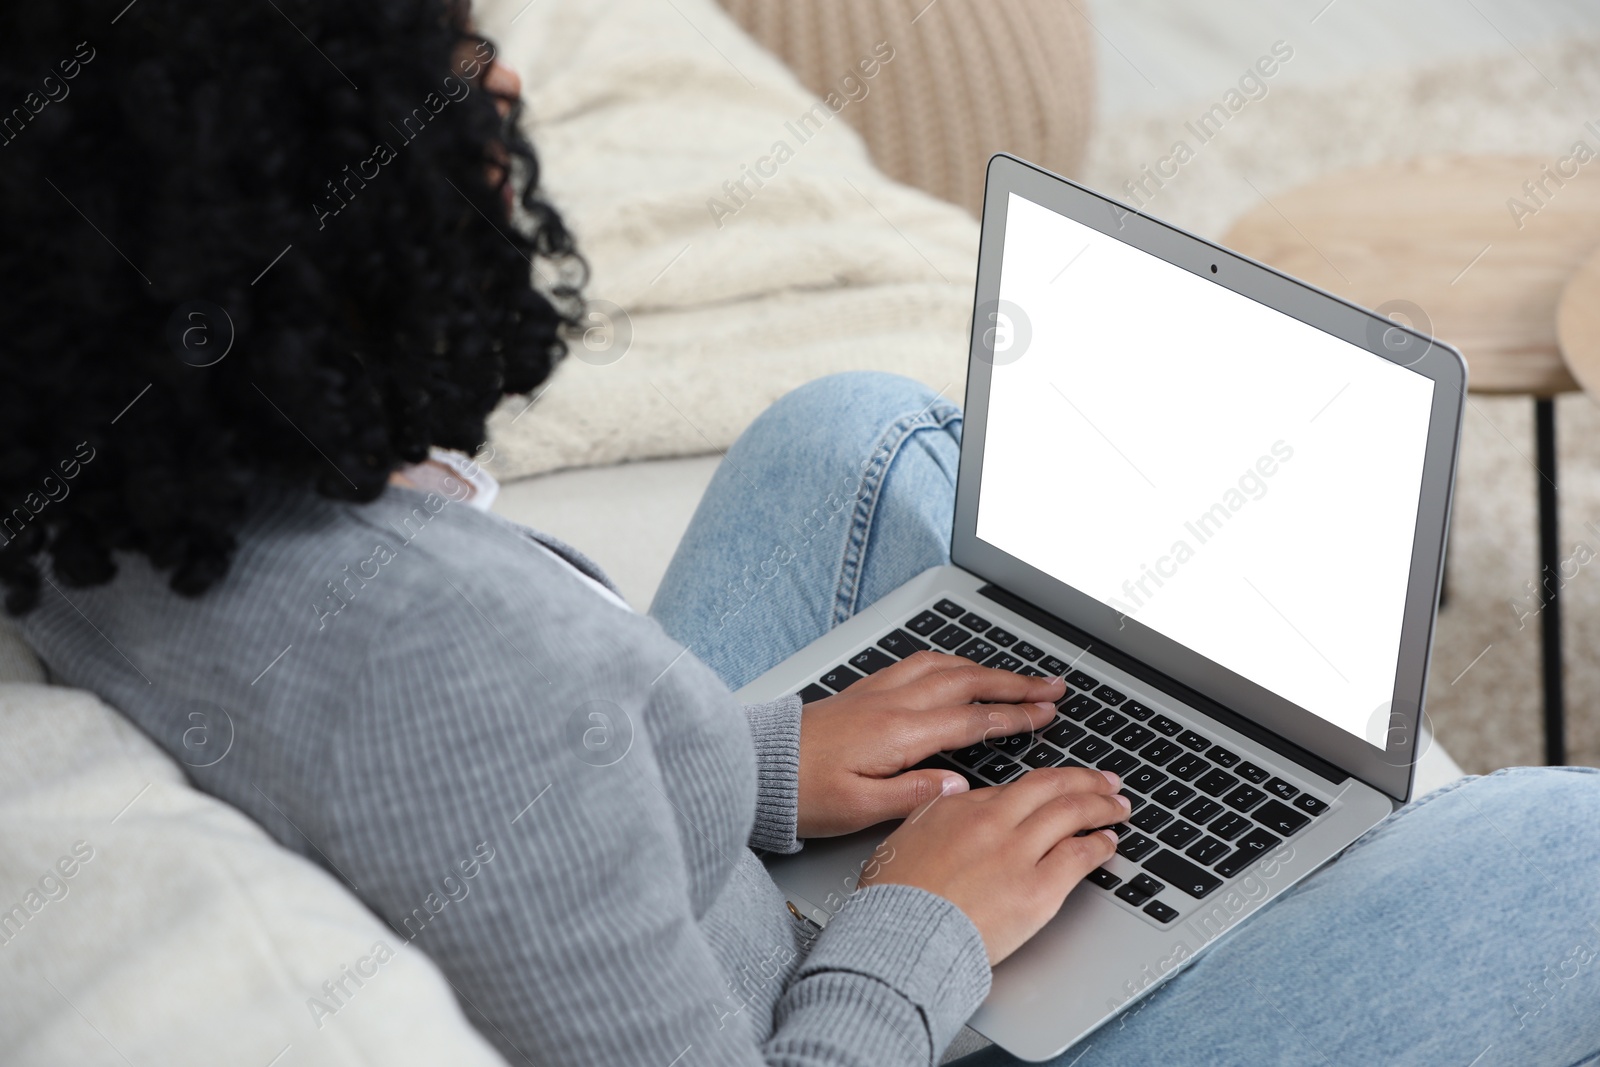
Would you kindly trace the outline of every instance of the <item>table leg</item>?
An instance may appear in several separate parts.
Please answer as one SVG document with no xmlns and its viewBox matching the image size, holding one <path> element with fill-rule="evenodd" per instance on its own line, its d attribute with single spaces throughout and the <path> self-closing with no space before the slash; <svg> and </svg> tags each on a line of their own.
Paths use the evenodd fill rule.
<svg viewBox="0 0 1600 1067">
<path fill-rule="evenodd" d="M 1545 749 L 1546 765 L 1563 765 L 1566 761 L 1564 718 L 1563 664 L 1560 607 L 1559 540 L 1556 477 L 1556 439 L 1554 401 L 1548 397 L 1535 400 L 1538 468 L 1539 472 L 1539 529 L 1542 609 L 1541 615 Z"/>
</svg>

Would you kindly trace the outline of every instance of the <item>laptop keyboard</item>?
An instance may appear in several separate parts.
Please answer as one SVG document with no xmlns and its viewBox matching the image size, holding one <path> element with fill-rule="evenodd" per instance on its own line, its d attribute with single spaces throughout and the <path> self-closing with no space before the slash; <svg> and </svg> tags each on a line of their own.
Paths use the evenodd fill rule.
<svg viewBox="0 0 1600 1067">
<path fill-rule="evenodd" d="M 917 766 L 957 771 L 976 789 L 1009 782 L 1029 769 L 1062 766 L 1094 767 L 1119 774 L 1132 809 L 1126 822 L 1112 827 L 1120 837 L 1116 852 L 1140 871 L 1126 878 L 1101 866 L 1084 879 L 1161 924 L 1174 922 L 1187 901 L 1203 899 L 1329 809 L 1328 803 L 1217 744 L 1204 734 L 1150 708 L 952 600 L 945 597 L 800 691 L 803 703 L 825 698 L 874 672 L 931 646 L 987 666 L 1034 676 L 1065 676 L 1067 685 L 1053 722 L 1035 732 L 999 737 L 932 757 Z"/>
</svg>

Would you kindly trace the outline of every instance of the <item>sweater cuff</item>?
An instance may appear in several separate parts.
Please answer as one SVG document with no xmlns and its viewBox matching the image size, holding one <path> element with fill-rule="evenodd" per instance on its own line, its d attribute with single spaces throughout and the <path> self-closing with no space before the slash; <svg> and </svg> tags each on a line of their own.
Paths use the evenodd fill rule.
<svg viewBox="0 0 1600 1067">
<path fill-rule="evenodd" d="M 797 980 L 825 972 L 850 972 L 881 981 L 921 1011 L 931 1045 L 930 1063 L 936 1063 L 950 1043 L 988 994 L 992 977 L 985 944 L 973 922 L 955 904 L 923 889 L 898 884 L 883 884 L 854 892 L 828 923 L 796 975 Z"/>
<path fill-rule="evenodd" d="M 792 695 L 764 704 L 746 705 L 746 713 L 755 747 L 758 779 L 755 818 L 748 845 L 755 850 L 787 854 L 799 851 L 801 844 L 797 838 L 799 751 L 801 704 L 799 696 Z"/>
</svg>

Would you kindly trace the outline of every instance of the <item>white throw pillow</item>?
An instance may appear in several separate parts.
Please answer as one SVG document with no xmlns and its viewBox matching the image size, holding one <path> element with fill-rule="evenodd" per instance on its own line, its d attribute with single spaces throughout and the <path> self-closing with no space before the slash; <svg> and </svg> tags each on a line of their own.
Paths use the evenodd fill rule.
<svg viewBox="0 0 1600 1067">
<path fill-rule="evenodd" d="M 241 1065 L 248 1067 L 363 1064 L 485 1066 L 505 1063 L 467 1022 L 445 977 L 420 951 L 388 929 L 330 874 L 278 845 L 242 813 L 190 787 L 180 767 L 120 716 L 86 692 L 36 684 L 0 683 L 0 1050 L 11 1067 L 83 1064 Z M 0 646 L 13 635 L 0 625 Z"/>
</svg>

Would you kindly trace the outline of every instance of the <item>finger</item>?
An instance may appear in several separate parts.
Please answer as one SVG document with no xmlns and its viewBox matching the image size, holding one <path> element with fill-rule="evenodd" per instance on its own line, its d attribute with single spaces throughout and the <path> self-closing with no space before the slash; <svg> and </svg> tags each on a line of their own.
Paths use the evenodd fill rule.
<svg viewBox="0 0 1600 1067">
<path fill-rule="evenodd" d="M 1061 841 L 1087 830 L 1120 824 L 1128 817 L 1130 809 L 1127 799 L 1119 794 L 1108 794 L 1093 792 L 1075 792 L 1058 796 L 1038 807 L 1019 824 L 1014 833 L 1017 846 L 1041 857 Z"/>
<path fill-rule="evenodd" d="M 1060 678 L 1039 678 L 976 665 L 961 657 L 941 656 L 928 659 L 905 673 L 913 676 L 905 685 L 905 706 L 924 709 L 970 703 L 978 701 L 1011 704 L 1058 700 L 1065 691 L 1065 684 Z M 905 663 L 930 653 L 919 653 Z"/>
<path fill-rule="evenodd" d="M 1005 805 L 1013 811 L 1014 817 L 1019 824 L 1032 813 L 1054 799 L 1072 794 L 1085 793 L 1108 796 L 1117 792 L 1121 787 L 1121 778 L 1111 772 L 1079 767 L 1059 767 L 1032 770 L 1003 786 Z M 1106 823 L 1095 823 L 1090 825 L 1106 825 Z"/>
<path fill-rule="evenodd" d="M 870 677 L 895 685 L 907 685 L 929 675 L 944 671 L 955 670 L 973 666 L 973 662 L 966 658 L 929 649 L 920 651 L 875 673 Z"/>
<path fill-rule="evenodd" d="M 969 704 L 923 711 L 910 711 L 903 718 L 909 732 L 907 754 L 914 757 L 912 763 L 936 752 L 960 749 L 979 742 L 1038 730 L 1048 726 L 1055 716 L 1056 708 L 1051 702 L 1024 704 Z"/>
<path fill-rule="evenodd" d="M 1061 840 L 1040 859 L 1037 869 L 1065 899 L 1066 894 L 1091 871 L 1105 863 L 1115 852 L 1117 842 L 1115 833 L 1109 830 L 1102 830 L 1082 836 L 1069 836 Z"/>
<path fill-rule="evenodd" d="M 924 769 L 908 772 L 885 779 L 864 779 L 855 808 L 863 817 L 860 821 L 874 823 L 911 816 L 925 806 L 930 806 L 941 797 L 969 791 L 970 785 L 966 778 L 954 772 Z"/>
</svg>

